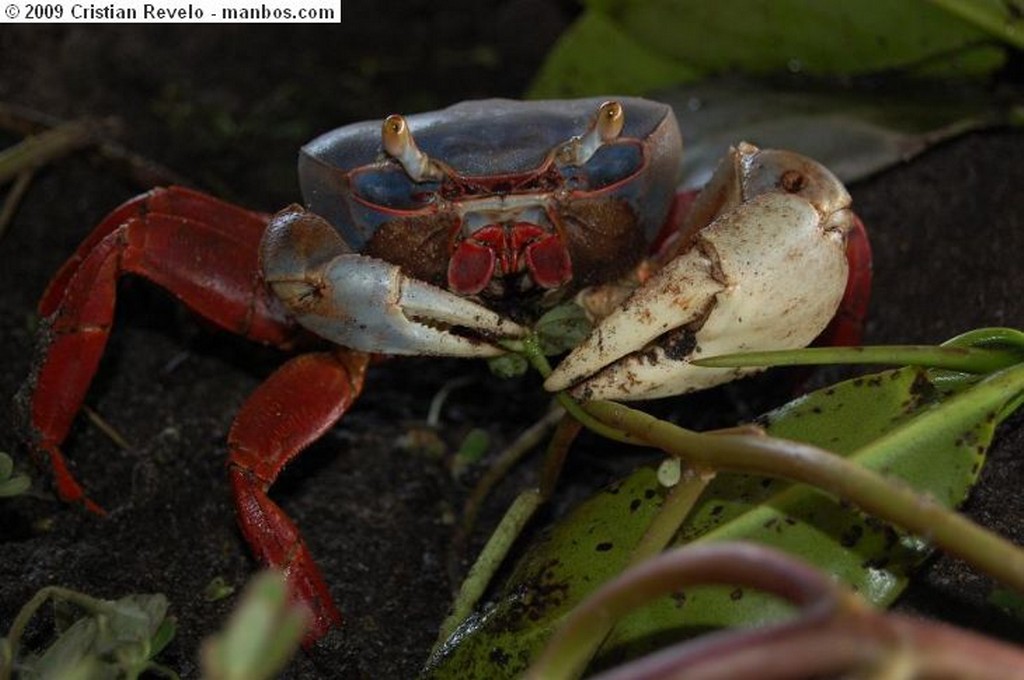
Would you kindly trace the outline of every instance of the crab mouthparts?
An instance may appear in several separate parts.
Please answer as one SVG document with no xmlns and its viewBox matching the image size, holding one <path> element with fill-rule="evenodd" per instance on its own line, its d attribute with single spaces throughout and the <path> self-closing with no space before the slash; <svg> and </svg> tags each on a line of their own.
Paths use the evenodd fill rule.
<svg viewBox="0 0 1024 680">
<path fill-rule="evenodd" d="M 490 224 L 480 228 L 457 245 L 450 258 L 447 277 L 449 289 L 461 295 L 475 295 L 483 291 L 495 277 L 504 278 L 527 271 L 534 284 L 545 289 L 557 288 L 571 280 L 572 270 L 569 254 L 559 236 L 529 222 L 515 222 L 503 224 Z"/>
</svg>

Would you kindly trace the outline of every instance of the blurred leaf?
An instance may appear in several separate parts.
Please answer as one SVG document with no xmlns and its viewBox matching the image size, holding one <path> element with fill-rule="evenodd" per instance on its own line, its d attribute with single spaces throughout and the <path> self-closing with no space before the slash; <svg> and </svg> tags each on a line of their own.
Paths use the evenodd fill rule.
<svg viewBox="0 0 1024 680">
<path fill-rule="evenodd" d="M 465 436 L 459 446 L 455 454 L 455 458 L 457 469 L 463 470 L 469 466 L 478 462 L 485 456 L 490 445 L 490 435 L 484 428 L 473 428 Z"/>
<path fill-rule="evenodd" d="M 624 31 L 611 19 L 601 12 L 587 10 L 562 36 L 541 67 L 528 94 L 532 98 L 592 96 L 600 93 L 641 94 L 696 80 L 703 75 L 702 71 L 657 54 Z"/>
<path fill-rule="evenodd" d="M 215 602 L 226 598 L 232 595 L 235 591 L 235 587 L 231 584 L 222 576 L 216 576 L 207 584 L 203 590 L 203 599 L 209 602 Z"/>
<path fill-rule="evenodd" d="M 0 498 L 13 496 L 22 494 L 29 488 L 31 483 L 29 478 L 23 474 L 14 474 L 14 462 L 9 455 L 4 452 L 0 452 Z"/>
<path fill-rule="evenodd" d="M 503 379 L 517 377 L 524 374 L 528 370 L 529 366 L 527 362 L 520 354 L 509 353 L 488 359 L 487 362 L 490 371 L 496 376 Z"/>
<path fill-rule="evenodd" d="M 966 22 L 973 24 L 990 34 L 994 38 L 1012 45 L 1018 49 L 1024 49 L 1024 3 L 1019 0 L 930 0 L 931 3 L 962 19 Z"/>
<path fill-rule="evenodd" d="M 989 595 L 988 602 L 1000 608 L 1008 615 L 1012 617 L 1019 623 L 1024 623 L 1024 595 L 1008 589 L 1002 588 L 995 588 Z"/>
<path fill-rule="evenodd" d="M 816 76 L 852 76 L 897 71 L 907 75 L 933 77 L 976 77 L 990 74 L 1004 64 L 1008 45 L 1024 49 L 1024 7 L 1019 0 L 829 0 L 646 0 L 589 0 L 587 9 L 549 55 L 530 91 L 533 98 L 605 93 L 640 94 L 718 74 L 769 74 L 798 73 Z"/>
<path fill-rule="evenodd" d="M 968 390 L 983 377 L 910 367 L 848 381 L 807 395 L 765 416 L 762 421 L 772 435 L 811 443 L 850 457 L 859 463 L 907 483 L 950 507 L 962 502 L 978 474 L 1000 416 L 950 398 Z M 475 678 L 512 677 L 521 672 L 566 613 L 584 597 L 625 567 L 632 551 L 666 494 L 651 468 L 644 468 L 585 502 L 541 535 L 522 557 L 490 607 L 461 626 L 431 662 L 426 675 L 432 678 Z M 836 575 L 877 606 L 889 604 L 905 586 L 908 572 L 930 553 L 929 545 L 917 538 L 906 536 L 808 486 L 746 475 L 721 474 L 709 486 L 675 538 L 677 543 L 705 540 L 752 540 L 786 550 Z M 661 601 L 620 621 L 604 646 L 599 665 L 639 655 L 664 641 L 714 628 L 767 621 L 785 616 L 786 608 L 771 597 L 734 589 L 700 588 Z M 900 447 L 874 445 L 882 441 L 900 441 Z M 928 427 L 914 427 L 923 418 L 931 419 Z"/>
<path fill-rule="evenodd" d="M 50 646 L 37 656 L 28 655 L 20 664 L 26 677 L 57 678 L 79 677 L 92 679 L 115 678 L 134 678 L 152 666 L 151 659 L 162 650 L 174 635 L 173 622 L 167 618 L 168 601 L 162 594 L 133 594 L 115 601 L 100 600 L 62 589 L 49 589 L 38 602 L 50 596 L 54 598 L 55 622 L 58 636 Z"/>
<path fill-rule="evenodd" d="M 673 107 L 683 133 L 685 150 L 682 166 L 682 186 L 702 187 L 730 146 L 744 140 L 765 148 L 782 148 L 800 152 L 828 166 L 843 182 L 850 182 L 917 155 L 934 144 L 973 129 L 1010 122 L 1014 112 L 991 93 L 963 84 L 944 85 L 923 83 L 903 84 L 897 89 L 788 88 L 781 85 L 738 79 L 721 79 L 658 93 L 657 98 Z"/>
<path fill-rule="evenodd" d="M 209 680 L 260 680 L 274 677 L 297 650 L 310 616 L 309 610 L 303 605 L 290 602 L 284 577 L 280 572 L 266 571 L 255 576 L 245 590 L 240 602 L 222 631 L 204 642 L 202 652 L 203 677 Z"/>
</svg>

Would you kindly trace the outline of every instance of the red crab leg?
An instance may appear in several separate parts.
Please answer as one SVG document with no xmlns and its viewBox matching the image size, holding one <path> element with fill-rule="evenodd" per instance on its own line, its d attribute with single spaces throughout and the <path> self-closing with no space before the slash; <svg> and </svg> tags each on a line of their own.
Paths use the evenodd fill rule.
<svg viewBox="0 0 1024 680">
<path fill-rule="evenodd" d="M 868 310 L 872 277 L 872 256 L 870 244 L 866 229 L 860 218 L 855 216 L 852 230 L 848 233 L 846 254 L 849 266 L 847 283 L 842 300 L 834 318 L 814 342 L 817 346 L 856 346 L 862 343 L 864 323 Z"/>
<path fill-rule="evenodd" d="M 144 276 L 170 291 L 192 309 L 219 326 L 258 341 L 285 347 L 295 334 L 294 326 L 266 291 L 258 274 L 258 246 L 267 218 L 184 188 L 159 189 L 131 200 L 111 213 L 92 233 L 56 276 L 40 303 L 40 312 L 46 316 L 47 330 L 40 349 L 31 386 L 30 415 L 39 448 L 50 456 L 59 496 L 66 501 L 82 503 L 92 511 L 101 512 L 70 473 L 59 449 L 79 411 L 108 339 L 114 314 L 117 279 L 127 272 Z"/>
<path fill-rule="evenodd" d="M 308 604 L 313 611 L 313 622 L 304 642 L 308 645 L 323 636 L 331 626 L 340 623 L 341 616 L 296 526 L 265 493 L 286 464 L 325 432 L 341 417 L 361 391 L 369 355 L 342 349 L 331 353 L 304 354 L 291 360 L 275 372 L 245 403 L 229 433 L 229 471 L 241 528 L 252 549 L 263 563 L 282 569 L 286 575 L 293 597 Z"/>
<path fill-rule="evenodd" d="M 83 261 L 104 238 L 133 218 L 143 219 L 150 213 L 162 214 L 203 223 L 209 228 L 237 241 L 241 247 L 251 247 L 254 257 L 270 216 L 243 209 L 200 192 L 180 187 L 169 187 L 156 189 L 130 199 L 107 215 L 104 219 L 83 241 L 50 282 L 39 304 L 40 315 L 46 317 L 53 313 L 62 300 L 70 280 L 75 274 Z"/>
</svg>

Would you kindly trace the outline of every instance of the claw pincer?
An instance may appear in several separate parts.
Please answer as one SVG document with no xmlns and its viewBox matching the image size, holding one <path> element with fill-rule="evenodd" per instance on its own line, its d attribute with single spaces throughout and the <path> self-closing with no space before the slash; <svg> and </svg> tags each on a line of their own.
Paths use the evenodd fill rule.
<svg viewBox="0 0 1024 680">
<path fill-rule="evenodd" d="M 277 214 L 270 222 L 261 246 L 261 264 L 265 281 L 277 297 L 284 301 L 298 322 L 321 337 L 343 346 L 374 353 L 440 355 L 470 357 L 495 356 L 503 351 L 480 338 L 518 337 L 525 333 L 525 329 L 489 310 L 464 298 L 406 275 L 397 266 L 379 259 L 349 252 L 337 231 L 322 218 L 296 205 Z M 473 335 L 460 335 L 445 328 L 470 331 Z"/>
<path fill-rule="evenodd" d="M 842 300 L 847 278 L 845 238 L 853 223 L 849 194 L 838 180 L 822 166 L 794 152 L 759 149 L 742 143 L 723 162 L 688 214 L 656 273 L 597 325 L 592 334 L 562 362 L 544 384 L 551 391 L 571 388 L 579 398 L 648 399 L 704 389 L 760 369 L 711 369 L 692 365 L 692 358 L 749 350 L 789 349 L 807 345 L 825 328 Z"/>
</svg>

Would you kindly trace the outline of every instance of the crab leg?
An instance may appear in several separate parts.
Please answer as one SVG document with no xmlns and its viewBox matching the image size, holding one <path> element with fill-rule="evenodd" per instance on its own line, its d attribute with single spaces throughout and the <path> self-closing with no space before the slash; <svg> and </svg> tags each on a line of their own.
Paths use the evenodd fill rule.
<svg viewBox="0 0 1024 680">
<path fill-rule="evenodd" d="M 378 259 L 350 252 L 337 232 L 326 220 L 297 206 L 291 206 L 272 219 L 262 246 L 262 265 L 267 283 L 285 303 L 298 322 L 315 333 L 338 344 L 364 351 L 401 355 L 411 354 L 468 357 L 494 356 L 503 353 L 491 340 L 525 335 L 525 329 L 473 301 L 405 275 L 398 266 Z"/>
<path fill-rule="evenodd" d="M 49 456 L 55 475 L 58 494 L 64 501 L 81 502 L 94 511 L 100 512 L 68 470 L 59 447 L 67 435 L 95 373 L 111 329 L 118 277 L 130 273 L 147 277 L 177 295 L 186 305 L 216 324 L 260 342 L 286 347 L 297 330 L 286 318 L 280 305 L 269 297 L 258 276 L 256 243 L 250 236 L 263 230 L 266 217 L 182 188 L 158 189 L 132 200 L 115 210 L 102 222 L 60 271 L 41 301 L 40 312 L 46 316 L 46 328 L 30 385 L 29 410 L 37 446 Z"/>
<path fill-rule="evenodd" d="M 242 408 L 229 433 L 229 473 L 242 532 L 261 562 L 284 571 L 293 597 L 308 604 L 312 608 L 313 620 L 306 638 L 307 645 L 323 636 L 329 628 L 341 622 L 341 616 L 332 599 L 322 576 L 296 526 L 266 492 L 286 464 L 329 429 L 346 411 L 361 391 L 369 355 L 340 348 L 332 353 L 303 354 L 291 360 L 279 369 L 251 395 Z"/>
</svg>

